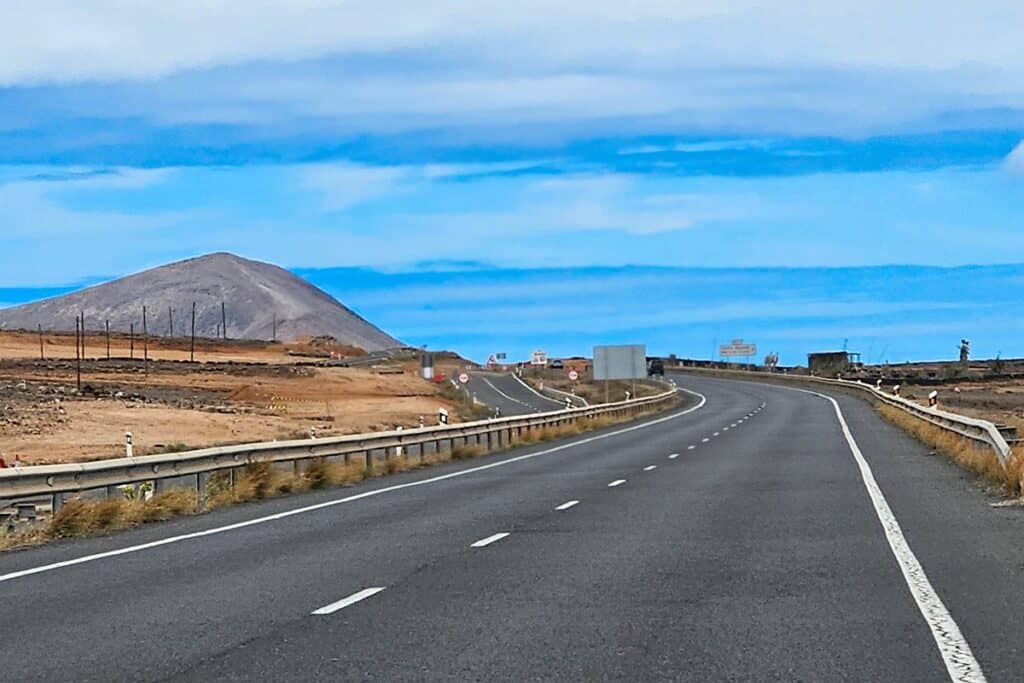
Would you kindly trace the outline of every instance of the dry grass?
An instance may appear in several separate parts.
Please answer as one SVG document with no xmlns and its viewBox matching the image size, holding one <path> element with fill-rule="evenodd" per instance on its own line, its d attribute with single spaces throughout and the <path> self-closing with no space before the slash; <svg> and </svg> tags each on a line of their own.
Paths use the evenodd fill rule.
<svg viewBox="0 0 1024 683">
<path fill-rule="evenodd" d="M 1005 469 L 995 454 L 989 447 L 979 448 L 975 442 L 916 418 L 897 408 L 886 405 L 880 405 L 875 408 L 886 420 L 907 432 L 917 439 L 951 458 L 961 466 L 979 477 L 983 482 L 1009 496 L 1020 497 L 1022 492 L 1022 474 L 1024 474 L 1024 464 L 1021 457 L 1013 455 Z"/>
<path fill-rule="evenodd" d="M 485 446 L 479 445 L 470 445 L 466 444 L 455 448 L 448 453 L 449 459 L 454 460 L 461 460 L 470 459 L 482 456 L 488 452 Z"/>
<path fill-rule="evenodd" d="M 196 492 L 184 489 L 174 489 L 154 495 L 149 501 L 136 498 L 114 498 L 103 500 L 73 499 L 67 502 L 48 520 L 15 532 L 0 531 L 0 551 L 37 545 L 62 538 L 87 536 L 196 513 L 199 507 Z M 322 458 L 312 460 L 298 469 L 282 469 L 270 463 L 253 463 L 234 470 L 233 485 L 231 471 L 220 471 L 210 476 L 204 494 L 204 509 L 211 510 L 223 506 L 259 500 L 289 493 L 358 484 L 367 477 L 364 458 L 356 458 L 350 463 L 336 462 Z M 427 455 L 412 462 L 401 456 L 390 455 L 381 467 L 374 468 L 376 476 L 384 476 L 450 461 L 481 457 L 489 452 L 485 445 L 465 444 L 448 451 Z M 503 450 L 575 435 L 629 421 L 636 418 L 603 416 L 592 420 L 527 431 L 513 439 Z"/>
<path fill-rule="evenodd" d="M 138 526 L 142 524 L 166 520 L 176 516 L 194 514 L 197 510 L 197 499 L 194 492 L 181 489 L 156 494 L 149 500 L 118 498 L 99 500 L 71 499 L 44 523 L 36 524 L 30 528 L 12 532 L 0 532 L 0 551 L 31 546 L 62 538 L 89 536 Z"/>
</svg>

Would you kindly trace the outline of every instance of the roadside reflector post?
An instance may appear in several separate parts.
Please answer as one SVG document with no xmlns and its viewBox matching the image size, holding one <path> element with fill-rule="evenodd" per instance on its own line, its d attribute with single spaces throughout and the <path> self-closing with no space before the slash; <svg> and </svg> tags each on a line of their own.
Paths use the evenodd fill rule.
<svg viewBox="0 0 1024 683">
<path fill-rule="evenodd" d="M 403 457 L 403 446 L 399 444 L 396 448 L 396 457 Z M 395 431 L 400 432 L 404 430 L 403 426 L 397 426 Z M 401 434 L 399 434 L 399 439 L 401 442 Z"/>
<path fill-rule="evenodd" d="M 899 396 L 900 384 L 899 386 L 898 384 L 893 387 L 892 391 L 894 396 Z"/>
<path fill-rule="evenodd" d="M 935 408 L 937 407 L 938 399 L 938 394 L 937 390 L 934 390 L 928 394 L 928 403 L 930 407 Z"/>
<path fill-rule="evenodd" d="M 449 424 L 449 416 L 448 411 L 444 408 L 439 408 L 439 425 L 445 425 Z"/>
<path fill-rule="evenodd" d="M 133 437 L 131 432 L 126 432 L 125 437 L 126 453 L 126 457 L 131 458 L 133 457 Z"/>
</svg>

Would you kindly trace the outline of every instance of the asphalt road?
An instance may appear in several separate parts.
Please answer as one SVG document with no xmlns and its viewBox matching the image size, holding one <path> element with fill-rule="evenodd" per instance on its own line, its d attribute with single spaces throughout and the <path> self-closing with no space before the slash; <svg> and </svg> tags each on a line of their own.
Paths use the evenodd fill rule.
<svg viewBox="0 0 1024 683">
<path fill-rule="evenodd" d="M 481 402 L 493 408 L 499 408 L 502 416 L 522 415 L 565 408 L 564 403 L 543 396 L 529 388 L 512 375 L 507 373 L 494 373 L 476 372 L 470 374 L 470 380 L 466 387 Z"/>
<path fill-rule="evenodd" d="M 1024 512 L 996 507 L 961 471 L 878 419 L 865 402 L 838 395 L 838 404 L 870 472 L 859 466 L 832 403 L 818 396 L 773 386 L 687 376 L 680 383 L 706 396 L 704 406 L 645 423 L 375 481 L 359 487 L 272 500 L 102 538 L 74 541 L 0 557 L 0 680 L 643 680 L 918 681 L 963 680 L 1020 681 L 1024 663 L 1019 617 L 1024 585 Z"/>
</svg>

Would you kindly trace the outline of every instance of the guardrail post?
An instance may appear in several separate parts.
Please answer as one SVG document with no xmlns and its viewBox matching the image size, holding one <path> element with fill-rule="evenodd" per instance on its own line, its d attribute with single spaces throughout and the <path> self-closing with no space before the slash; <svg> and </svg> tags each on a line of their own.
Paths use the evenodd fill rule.
<svg viewBox="0 0 1024 683">
<path fill-rule="evenodd" d="M 60 509 L 64 502 L 62 493 L 54 493 L 51 497 L 51 502 L 52 514 L 56 514 Z"/>
<path fill-rule="evenodd" d="M 373 461 L 372 450 L 368 448 L 364 455 L 364 463 L 365 473 L 367 477 L 373 476 Z"/>
<path fill-rule="evenodd" d="M 206 502 L 206 491 L 209 473 L 201 472 L 195 475 L 196 498 L 197 504 L 197 510 L 201 512 L 205 510 Z"/>
</svg>

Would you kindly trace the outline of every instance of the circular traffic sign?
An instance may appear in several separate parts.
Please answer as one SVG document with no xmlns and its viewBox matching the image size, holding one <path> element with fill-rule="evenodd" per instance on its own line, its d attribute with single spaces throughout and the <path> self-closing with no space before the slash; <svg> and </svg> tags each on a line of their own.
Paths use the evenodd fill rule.
<svg viewBox="0 0 1024 683">
<path fill-rule="evenodd" d="M 572 381 L 577 381 L 579 378 L 579 373 L 575 370 L 571 370 L 568 375 L 569 379 Z"/>
<path fill-rule="evenodd" d="M 458 380 L 461 384 L 466 384 L 470 381 L 470 377 L 468 373 L 463 372 L 459 375 Z"/>
</svg>

